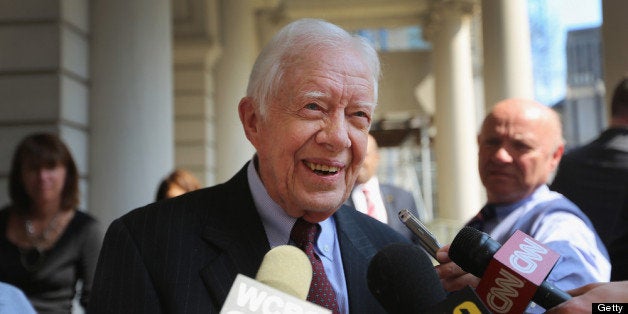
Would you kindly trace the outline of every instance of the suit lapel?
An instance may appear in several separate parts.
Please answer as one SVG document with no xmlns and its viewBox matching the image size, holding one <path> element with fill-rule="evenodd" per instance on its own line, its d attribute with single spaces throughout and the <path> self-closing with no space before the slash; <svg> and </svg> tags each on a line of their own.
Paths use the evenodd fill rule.
<svg viewBox="0 0 628 314">
<path fill-rule="evenodd" d="M 398 220 L 398 210 L 399 210 L 395 204 L 395 198 L 393 193 L 389 186 L 380 184 L 380 188 L 382 199 L 384 203 L 386 211 L 389 224 L 394 223 Z"/>
<path fill-rule="evenodd" d="M 355 215 L 362 215 L 353 209 L 343 205 L 335 214 L 339 241 L 347 285 L 350 313 L 360 313 L 369 312 L 369 304 L 364 300 L 373 299 L 364 296 L 370 296 L 370 292 L 367 285 L 366 276 L 368 266 L 368 262 L 378 251 L 372 244 L 355 219 Z"/>
<path fill-rule="evenodd" d="M 221 208 L 213 211 L 205 225 L 202 234 L 203 239 L 208 245 L 207 249 L 211 255 L 209 263 L 202 269 L 200 274 L 211 295 L 216 296 L 216 304 L 223 304 L 237 274 L 240 273 L 249 277 L 254 278 L 257 271 L 265 254 L 270 248 L 261 220 L 256 210 L 248 185 L 246 166 L 229 181 L 223 185 L 223 190 L 217 203 L 210 205 Z"/>
</svg>

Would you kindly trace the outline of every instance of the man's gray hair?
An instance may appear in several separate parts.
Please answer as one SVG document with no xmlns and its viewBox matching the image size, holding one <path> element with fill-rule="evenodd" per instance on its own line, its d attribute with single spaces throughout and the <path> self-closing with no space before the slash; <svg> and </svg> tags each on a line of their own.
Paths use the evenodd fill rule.
<svg viewBox="0 0 628 314">
<path fill-rule="evenodd" d="M 322 20 L 306 18 L 295 21 L 282 28 L 270 41 L 264 48 L 257 58 L 251 73 L 247 89 L 247 96 L 253 98 L 259 107 L 261 116 L 265 116 L 266 106 L 276 94 L 284 75 L 285 71 L 291 67 L 293 63 L 314 52 L 324 49 L 341 51 L 352 50 L 358 52 L 373 75 L 374 101 L 377 101 L 378 82 L 380 77 L 380 62 L 377 52 L 365 38 L 357 35 L 352 35 L 343 29 L 331 23 Z"/>
</svg>

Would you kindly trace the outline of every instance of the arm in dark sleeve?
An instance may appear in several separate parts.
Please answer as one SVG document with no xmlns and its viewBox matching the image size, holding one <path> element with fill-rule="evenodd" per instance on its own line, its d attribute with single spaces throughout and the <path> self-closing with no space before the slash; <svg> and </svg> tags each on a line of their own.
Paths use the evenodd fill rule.
<svg viewBox="0 0 628 314">
<path fill-rule="evenodd" d="M 82 281 L 82 287 L 80 297 L 80 302 L 83 308 L 87 308 L 87 306 L 93 282 L 94 275 L 102 242 L 102 233 L 100 224 L 93 220 L 91 220 L 86 227 L 84 232 L 80 235 L 84 238 L 80 252 L 79 271 L 79 277 Z"/>
</svg>

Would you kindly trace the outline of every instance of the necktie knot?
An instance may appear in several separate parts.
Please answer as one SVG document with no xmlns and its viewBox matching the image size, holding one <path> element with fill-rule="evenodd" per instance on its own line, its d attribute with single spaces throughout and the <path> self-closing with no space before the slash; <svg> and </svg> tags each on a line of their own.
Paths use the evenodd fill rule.
<svg viewBox="0 0 628 314">
<path fill-rule="evenodd" d="M 480 211 L 467 225 L 476 229 L 480 231 L 485 231 L 486 222 L 490 221 L 496 217 L 496 210 L 493 205 L 487 204 Z"/>
<path fill-rule="evenodd" d="M 480 212 L 480 215 L 482 215 L 482 218 L 485 222 L 490 220 L 496 217 L 496 210 L 494 206 L 489 204 L 488 204 L 482 208 Z"/>
<path fill-rule="evenodd" d="M 303 250 L 308 243 L 314 244 L 316 240 L 317 234 L 320 227 L 318 224 L 314 224 L 307 221 L 299 217 L 295 223 L 292 229 L 290 237 L 299 247 Z"/>
</svg>

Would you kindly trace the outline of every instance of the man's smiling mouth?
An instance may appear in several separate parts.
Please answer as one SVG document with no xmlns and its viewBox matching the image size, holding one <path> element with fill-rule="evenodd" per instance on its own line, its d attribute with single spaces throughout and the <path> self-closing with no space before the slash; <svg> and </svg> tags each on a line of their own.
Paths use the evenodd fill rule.
<svg viewBox="0 0 628 314">
<path fill-rule="evenodd" d="M 327 175 L 331 175 L 335 174 L 339 171 L 339 167 L 325 165 L 312 163 L 313 162 L 307 162 L 306 160 L 305 164 L 313 171 L 318 174 Z"/>
</svg>

